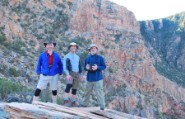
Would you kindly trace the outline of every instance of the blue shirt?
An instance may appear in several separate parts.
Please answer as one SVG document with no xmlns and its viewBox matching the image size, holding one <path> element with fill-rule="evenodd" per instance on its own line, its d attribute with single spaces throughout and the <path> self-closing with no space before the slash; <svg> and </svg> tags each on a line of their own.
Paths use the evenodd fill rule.
<svg viewBox="0 0 185 119">
<path fill-rule="evenodd" d="M 80 62 L 80 58 L 77 54 L 73 53 L 75 54 L 69 52 L 68 54 L 64 56 L 63 64 L 63 68 L 66 75 L 69 75 L 69 72 L 67 68 L 66 62 L 67 58 L 69 58 L 71 63 L 72 71 L 77 73 L 77 72 L 81 73 L 82 71 Z"/>
<path fill-rule="evenodd" d="M 103 79 L 102 70 L 106 69 L 106 67 L 104 59 L 102 56 L 96 54 L 94 55 L 90 55 L 86 57 L 85 61 L 84 70 L 88 71 L 87 76 L 87 81 L 92 82 L 98 81 Z M 98 68 L 95 72 L 91 72 L 86 69 L 86 65 L 88 64 L 95 64 L 99 67 Z"/>
<path fill-rule="evenodd" d="M 48 54 L 45 52 L 44 52 L 40 54 L 38 61 L 36 70 L 37 74 L 42 74 L 50 76 L 55 76 L 53 75 L 59 74 L 61 75 L 63 71 L 63 65 L 60 57 L 57 53 L 53 52 L 52 57 L 53 55 L 53 63 L 51 67 L 49 67 L 49 61 Z"/>
</svg>

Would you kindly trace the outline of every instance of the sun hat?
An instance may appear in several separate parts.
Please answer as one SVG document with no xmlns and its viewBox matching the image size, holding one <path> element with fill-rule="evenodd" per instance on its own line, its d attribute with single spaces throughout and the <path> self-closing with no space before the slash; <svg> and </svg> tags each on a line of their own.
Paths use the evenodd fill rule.
<svg viewBox="0 0 185 119">
<path fill-rule="evenodd" d="M 78 46 L 75 42 L 71 42 L 69 46 L 68 47 L 69 50 L 71 46 L 76 46 L 78 50 Z"/>
<path fill-rule="evenodd" d="M 53 44 L 55 48 L 56 44 L 56 43 L 52 41 L 54 40 L 49 39 L 48 42 L 44 42 L 44 44 L 45 48 L 47 44 Z"/>
</svg>

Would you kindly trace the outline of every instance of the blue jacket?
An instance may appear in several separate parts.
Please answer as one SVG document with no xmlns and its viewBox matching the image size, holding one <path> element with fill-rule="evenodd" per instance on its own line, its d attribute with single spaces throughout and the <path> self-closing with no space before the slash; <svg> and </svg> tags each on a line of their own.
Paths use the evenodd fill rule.
<svg viewBox="0 0 185 119">
<path fill-rule="evenodd" d="M 53 64 L 49 69 L 48 58 L 47 54 L 48 53 L 44 52 L 40 54 L 36 70 L 37 74 L 42 74 L 50 76 L 55 76 L 53 75 L 59 74 L 61 75 L 63 71 L 63 65 L 60 57 L 57 53 L 53 52 Z"/>
<path fill-rule="evenodd" d="M 106 67 L 105 62 L 103 57 L 96 54 L 94 55 L 90 55 L 86 57 L 85 61 L 84 70 L 88 71 L 87 76 L 87 81 L 91 82 L 98 81 L 103 79 L 102 70 L 106 69 Z M 91 72 L 86 69 L 86 65 L 89 64 L 97 64 L 98 68 L 95 72 Z"/>
</svg>

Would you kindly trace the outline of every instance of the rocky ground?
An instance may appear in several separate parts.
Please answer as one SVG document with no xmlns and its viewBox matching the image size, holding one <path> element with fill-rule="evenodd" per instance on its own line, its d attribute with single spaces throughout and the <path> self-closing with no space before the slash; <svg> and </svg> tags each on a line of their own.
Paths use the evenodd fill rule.
<svg viewBox="0 0 185 119">
<path fill-rule="evenodd" d="M 109 109 L 105 109 L 104 111 L 99 110 L 99 108 L 97 107 L 90 107 L 82 108 L 80 107 L 72 108 L 50 103 L 44 103 L 38 102 L 34 104 L 35 105 L 24 103 L 0 103 L 0 119 L 59 119 L 63 118 L 72 119 L 145 119 L 140 117 L 131 115 L 113 110 Z"/>
</svg>

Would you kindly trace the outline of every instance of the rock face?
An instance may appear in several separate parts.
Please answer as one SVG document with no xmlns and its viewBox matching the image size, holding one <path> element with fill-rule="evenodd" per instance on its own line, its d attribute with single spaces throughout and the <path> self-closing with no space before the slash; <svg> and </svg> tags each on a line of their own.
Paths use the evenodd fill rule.
<svg viewBox="0 0 185 119">
<path fill-rule="evenodd" d="M 88 38 L 93 39 L 92 43 L 93 42 L 98 44 L 106 59 L 109 65 L 106 77 L 106 86 L 111 89 L 107 91 L 107 95 L 114 94 L 114 99 L 109 99 L 112 101 L 109 103 L 109 107 L 124 111 L 127 111 L 132 114 L 141 115 L 145 117 L 153 118 L 157 118 L 157 112 L 153 111 L 157 109 L 153 107 L 153 106 L 157 106 L 160 113 L 161 105 L 168 109 L 168 111 L 174 107 L 167 101 L 171 96 L 175 99 L 172 102 L 178 105 L 181 105 L 181 101 L 185 100 L 185 96 L 183 92 L 185 91 L 182 87 L 178 87 L 178 91 L 173 89 L 179 86 L 160 75 L 159 75 L 153 65 L 155 62 L 151 57 L 148 50 L 145 46 L 140 34 L 139 27 L 133 15 L 127 15 L 131 13 L 122 9 L 126 8 L 117 6 L 105 0 L 93 2 L 90 0 L 88 1 L 79 2 L 74 2 L 70 9 L 75 9 L 71 14 L 70 26 L 69 30 L 81 36 L 85 36 Z M 116 13 L 123 14 L 128 14 L 124 17 L 122 17 Z M 166 112 L 167 110 L 164 112 L 161 111 L 161 115 Z M 173 115 L 172 111 L 167 112 Z M 86 11 L 93 11 L 90 13 Z M 151 106 L 152 103 L 155 105 Z M 119 22 L 121 20 L 124 22 Z M 167 102 L 168 106 L 165 104 Z M 183 115 L 185 113 L 180 113 Z M 132 94 L 136 93 L 136 95 Z M 110 92 L 108 91 L 113 90 Z"/>
<path fill-rule="evenodd" d="M 155 58 L 150 53 L 140 33 L 140 24 L 135 18 L 133 13 L 127 10 L 125 7 L 119 6 L 109 1 L 105 0 L 43 0 L 39 1 L 31 0 L 23 0 L 19 1 L 11 0 L 7 4 L 4 0 L 1 4 L 0 11 L 1 43 L 0 48 L 2 49 L 0 53 L 2 65 L 1 73 L 2 77 L 7 77 L 17 81 L 28 87 L 34 88 L 37 82 L 37 77 L 34 72 L 35 65 L 40 51 L 44 50 L 43 43 L 47 37 L 51 37 L 56 40 L 57 44 L 56 51 L 58 51 L 62 56 L 68 52 L 68 46 L 69 42 L 74 41 L 81 46 L 78 52 L 83 61 L 88 52 L 86 49 L 90 43 L 96 43 L 99 48 L 99 53 L 103 55 L 106 61 L 107 68 L 104 72 L 104 79 L 106 103 L 109 108 L 135 115 L 150 118 L 171 118 L 175 116 L 176 118 L 183 119 L 185 112 L 184 106 L 185 94 L 184 95 L 185 89 L 170 81 L 166 78 L 159 74 L 154 66 L 155 62 Z M 59 83 L 59 97 L 62 97 L 65 80 Z M 79 98 L 82 98 L 83 93 L 85 90 L 85 86 L 81 85 L 79 92 Z M 160 28 L 164 25 L 160 24 Z M 63 79 L 66 77 L 60 77 Z"/>
<path fill-rule="evenodd" d="M 184 54 L 184 49 L 185 43 L 183 39 L 184 39 L 184 32 L 185 24 L 184 26 L 185 18 L 185 14 L 183 11 L 182 13 L 166 18 L 148 21 L 144 21 L 140 22 L 141 30 L 141 34 L 142 34 L 144 38 L 148 48 L 153 56 L 155 60 L 155 65 L 158 71 L 165 76 L 171 80 L 175 82 L 184 87 L 185 87 L 185 83 L 184 76 L 185 76 L 184 71 L 185 71 L 184 64 L 185 55 Z"/>
<path fill-rule="evenodd" d="M 59 119 L 63 118 L 72 119 L 95 119 L 145 119 L 140 117 L 130 115 L 113 110 L 109 109 L 107 109 L 104 111 L 100 111 L 99 108 L 95 107 L 79 108 L 74 108 L 66 107 L 55 104 L 49 103 L 44 103 L 38 102 L 34 105 L 25 103 L 17 103 L 1 104 L 1 111 L 0 116 L 1 114 L 1 119 L 5 118 L 18 119 L 39 119 Z"/>
<path fill-rule="evenodd" d="M 106 39 L 106 37 L 111 37 L 107 35 L 115 34 L 119 34 L 119 32 L 124 31 L 129 31 L 133 32 L 137 34 L 140 33 L 139 29 L 139 25 L 137 21 L 136 22 L 135 17 L 133 13 L 129 11 L 125 8 L 121 6 L 119 6 L 111 2 L 104 0 L 95 0 L 97 1 L 91 0 L 85 1 L 79 0 L 75 0 L 72 4 L 71 9 L 70 30 L 75 30 L 82 33 L 90 32 L 94 35 L 99 34 L 97 35 L 102 35 L 98 37 L 100 37 Z"/>
</svg>

